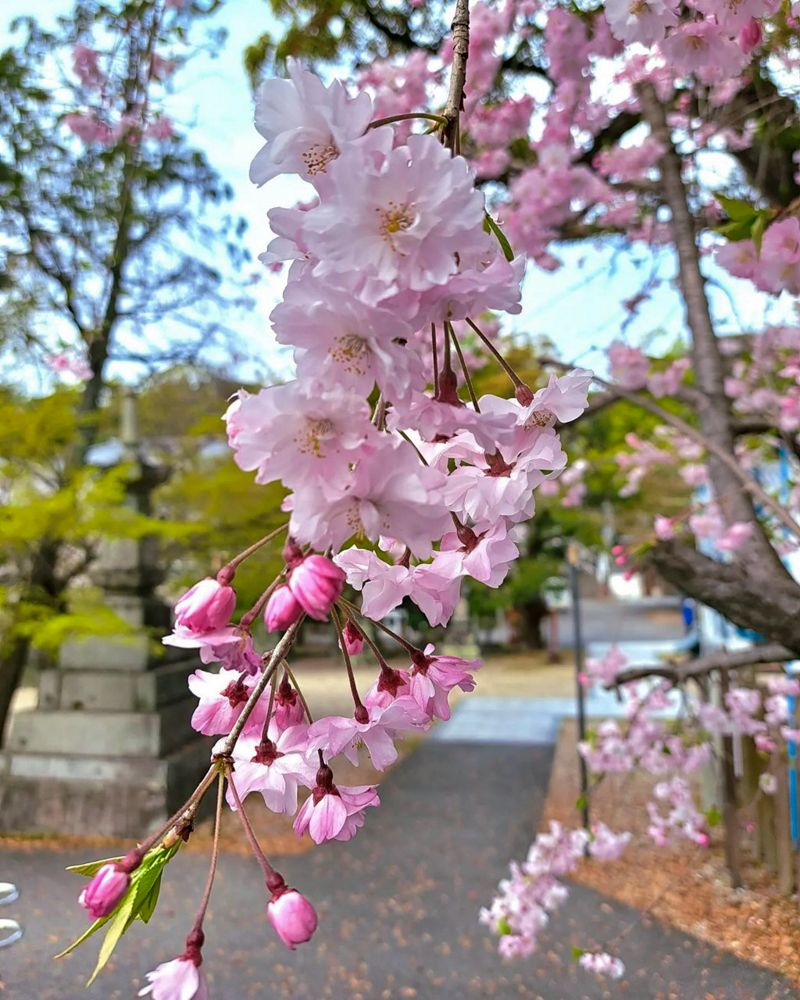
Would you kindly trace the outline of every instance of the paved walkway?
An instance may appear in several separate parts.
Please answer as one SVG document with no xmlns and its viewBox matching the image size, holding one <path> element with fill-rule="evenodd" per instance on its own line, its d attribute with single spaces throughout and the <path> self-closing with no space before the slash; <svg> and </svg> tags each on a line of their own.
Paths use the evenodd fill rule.
<svg viewBox="0 0 800 1000">
<path fill-rule="evenodd" d="M 311 895 L 321 911 L 321 925 L 313 943 L 291 954 L 277 943 L 264 915 L 265 896 L 254 860 L 225 855 L 207 929 L 206 966 L 213 1000 L 280 1000 L 470 1000 L 475 997 L 508 1000 L 770 1000 L 800 999 L 799 991 L 787 981 L 647 919 L 584 888 L 573 887 L 569 903 L 546 932 L 537 957 L 504 965 L 476 915 L 480 905 L 488 900 L 510 857 L 523 857 L 543 804 L 552 752 L 549 746 L 469 744 L 429 740 L 392 772 L 382 788 L 383 805 L 350 844 L 332 844 L 279 865 L 289 881 Z M 178 953 L 204 878 L 204 857 L 181 854 L 171 865 L 159 909 L 150 926 L 136 925 L 95 987 L 82 990 L 97 948 L 91 944 L 60 964 L 49 959 L 86 925 L 74 902 L 79 880 L 62 871 L 69 858 L 59 853 L 4 851 L 0 856 L 1 873 L 18 881 L 24 894 L 13 912 L 26 924 L 26 939 L 0 955 L 0 977 L 8 1000 L 78 1000 L 82 997 L 129 1000 L 146 969 Z M 617 937 L 629 974 L 619 983 L 601 982 L 570 964 L 570 945 L 602 945 Z"/>
</svg>

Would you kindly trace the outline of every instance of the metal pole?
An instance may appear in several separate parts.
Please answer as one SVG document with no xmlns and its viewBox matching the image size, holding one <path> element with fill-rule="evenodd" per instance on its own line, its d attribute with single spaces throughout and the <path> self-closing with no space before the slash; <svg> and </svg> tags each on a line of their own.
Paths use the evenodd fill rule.
<svg viewBox="0 0 800 1000">
<path fill-rule="evenodd" d="M 580 602 L 579 557 L 578 546 L 574 543 L 570 543 L 567 553 L 572 601 L 575 655 L 575 671 L 578 735 L 580 741 L 585 740 L 586 734 L 585 693 L 581 678 L 584 666 L 584 653 Z M 585 829 L 589 831 L 590 823 L 588 794 L 589 788 L 587 763 L 584 758 L 579 755 L 580 782 L 580 803 L 582 822 Z"/>
</svg>

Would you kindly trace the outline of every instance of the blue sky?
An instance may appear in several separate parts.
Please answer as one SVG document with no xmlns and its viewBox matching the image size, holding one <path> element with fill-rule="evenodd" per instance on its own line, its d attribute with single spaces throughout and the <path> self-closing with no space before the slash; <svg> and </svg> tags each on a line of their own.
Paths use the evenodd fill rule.
<svg viewBox="0 0 800 1000">
<path fill-rule="evenodd" d="M 252 125 L 253 99 L 242 66 L 243 48 L 263 31 L 276 28 L 267 4 L 257 0 L 227 0 L 217 15 L 205 23 L 228 30 L 228 42 L 215 57 L 200 51 L 176 77 L 176 91 L 170 98 L 166 109 L 195 146 L 202 149 L 235 191 L 234 212 L 245 217 L 251 226 L 244 239 L 255 257 L 270 239 L 265 212 L 275 205 L 292 205 L 303 192 L 302 182 L 280 177 L 259 190 L 248 181 L 248 165 L 261 143 Z M 648 339 L 658 329 L 666 330 L 668 342 L 680 334 L 683 328 L 681 304 L 671 284 L 674 268 L 668 257 L 659 269 L 663 281 L 625 329 L 626 314 L 620 301 L 637 294 L 651 273 L 652 261 L 639 252 L 642 263 L 637 268 L 631 255 L 588 243 L 559 253 L 566 265 L 553 275 L 530 268 L 525 288 L 523 313 L 506 324 L 511 331 L 549 336 L 563 358 L 601 369 L 605 366 L 599 351 L 620 335 L 635 344 Z M 276 346 L 269 331 L 268 314 L 281 293 L 282 279 L 265 274 L 253 288 L 258 307 L 248 316 L 241 333 L 250 354 L 262 359 L 270 367 L 281 369 L 288 365 L 287 353 Z M 722 278 L 732 294 L 714 293 L 721 330 L 758 329 L 764 322 L 764 300 L 748 292 L 742 282 Z M 31 0 L 3 0 L 0 45 L 8 43 L 7 23 L 16 15 L 31 12 Z M 33 11 L 45 24 L 70 8 L 69 0 L 34 0 Z M 257 374 L 242 371 L 242 378 Z M 738 316 L 731 309 L 731 296 Z"/>
</svg>

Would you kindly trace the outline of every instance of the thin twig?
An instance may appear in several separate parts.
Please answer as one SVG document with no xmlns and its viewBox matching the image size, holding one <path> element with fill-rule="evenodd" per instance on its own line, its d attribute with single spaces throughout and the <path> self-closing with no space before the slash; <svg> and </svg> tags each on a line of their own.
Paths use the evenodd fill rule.
<svg viewBox="0 0 800 1000">
<path fill-rule="evenodd" d="M 346 668 L 351 692 L 356 709 L 363 707 L 356 682 L 351 661 L 344 637 L 342 625 L 336 607 L 331 607 L 331 616 L 338 638 L 341 651 Z"/>
<path fill-rule="evenodd" d="M 233 558 L 221 569 L 217 575 L 217 580 L 221 583 L 229 583 L 233 577 L 236 569 L 241 563 L 251 555 L 267 544 L 288 528 L 290 522 L 287 521 L 279 527 L 253 544 Z"/>
<path fill-rule="evenodd" d="M 504 370 L 511 380 L 515 387 L 522 387 L 524 384 L 516 372 L 490 340 L 471 319 L 467 317 L 466 322 L 478 336 Z"/>
<path fill-rule="evenodd" d="M 218 779 L 218 789 L 215 819 L 214 835 L 210 865 L 203 897 L 194 922 L 194 930 L 201 929 L 212 891 L 216 870 L 219 851 L 224 784 L 225 778 L 224 772 L 220 769 Z"/>
<path fill-rule="evenodd" d="M 459 359 L 460 364 L 472 403 L 476 412 L 480 412 L 480 407 L 468 368 L 462 351 L 451 322 L 446 322 L 445 325 L 446 334 L 449 334 Z"/>
<path fill-rule="evenodd" d="M 286 672 L 300 700 L 306 715 L 307 719 L 309 725 L 313 724 L 313 718 L 306 699 L 299 684 L 288 663 L 289 662 L 283 661 L 282 666 Z"/>
</svg>

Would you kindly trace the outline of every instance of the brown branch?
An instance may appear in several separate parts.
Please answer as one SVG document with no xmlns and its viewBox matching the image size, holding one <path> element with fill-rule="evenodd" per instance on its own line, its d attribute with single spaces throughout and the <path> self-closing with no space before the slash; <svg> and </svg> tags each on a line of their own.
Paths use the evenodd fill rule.
<svg viewBox="0 0 800 1000">
<path fill-rule="evenodd" d="M 705 675 L 717 670 L 730 670 L 761 664 L 780 663 L 794 658 L 794 653 L 776 642 L 731 653 L 723 651 L 689 661 L 673 667 L 644 665 L 629 668 L 619 673 L 610 684 L 605 685 L 606 689 L 611 689 L 630 682 L 656 676 L 666 678 L 679 684 L 689 679 Z"/>
<path fill-rule="evenodd" d="M 469 47 L 469 33 L 470 25 L 469 0 L 457 0 L 452 29 L 453 59 L 448 97 L 443 113 L 448 123 L 444 128 L 443 137 L 444 144 L 456 155 L 460 152 L 459 124 L 461 111 L 464 105 L 464 95 Z"/>
</svg>

